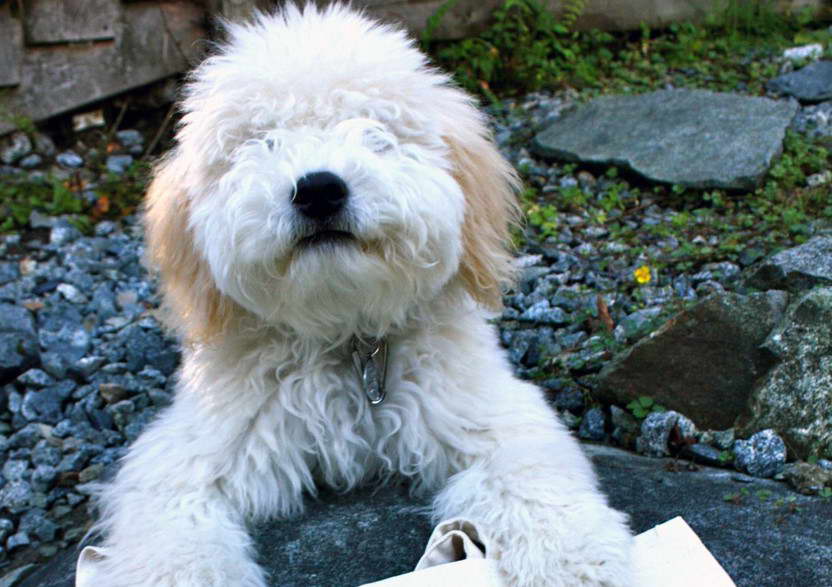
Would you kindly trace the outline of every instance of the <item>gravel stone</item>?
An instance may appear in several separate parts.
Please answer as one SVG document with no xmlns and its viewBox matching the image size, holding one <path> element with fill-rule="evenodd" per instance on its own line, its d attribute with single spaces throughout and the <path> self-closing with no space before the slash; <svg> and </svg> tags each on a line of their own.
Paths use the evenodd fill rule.
<svg viewBox="0 0 832 587">
<path fill-rule="evenodd" d="M 47 519 L 43 510 L 37 509 L 32 509 L 24 514 L 21 518 L 19 530 L 42 541 L 53 541 L 58 528 L 55 523 Z"/>
<path fill-rule="evenodd" d="M 636 448 L 638 452 L 648 456 L 657 457 L 665 456 L 670 454 L 668 443 L 670 434 L 674 427 L 678 427 L 682 438 L 694 437 L 695 427 L 691 421 L 677 412 L 671 411 L 649 413 L 641 424 L 641 434 L 636 440 Z"/>
<path fill-rule="evenodd" d="M 73 169 L 79 168 L 84 164 L 84 160 L 79 155 L 73 151 L 65 151 L 57 155 L 56 160 L 58 164 L 66 168 Z"/>
<path fill-rule="evenodd" d="M 55 380 L 45 372 L 39 369 L 30 369 L 17 378 L 17 382 L 28 387 L 41 388 L 47 387 L 55 384 Z"/>
<path fill-rule="evenodd" d="M 588 440 L 599 441 L 604 440 L 606 436 L 605 429 L 606 421 L 606 417 L 602 409 L 596 408 L 592 408 L 585 413 L 582 419 L 579 429 L 579 434 L 580 438 Z"/>
<path fill-rule="evenodd" d="M 6 550 L 11 552 L 18 548 L 31 545 L 31 540 L 26 532 L 19 532 L 7 538 L 6 545 Z"/>
<path fill-rule="evenodd" d="M 735 457 L 735 465 L 740 470 L 756 477 L 770 478 L 782 471 L 786 461 L 786 447 L 783 441 L 774 430 L 768 429 L 757 433 L 747 440 L 738 440 L 734 442 L 733 450 Z"/>
<path fill-rule="evenodd" d="M 0 506 L 6 509 L 13 514 L 18 514 L 26 510 L 32 501 L 33 493 L 31 485 L 25 481 L 20 480 L 7 483 L 0 491 Z"/>
<path fill-rule="evenodd" d="M 41 390 L 33 390 L 25 393 L 21 409 L 21 415 L 25 418 L 30 421 L 42 422 L 52 424 L 56 424 L 62 419 L 62 413 L 61 409 L 62 399 L 56 389 L 53 387 Z"/>
<path fill-rule="evenodd" d="M 117 175 L 122 175 L 129 169 L 133 162 L 133 157 L 130 155 L 110 155 L 106 161 L 106 166 L 109 171 Z"/>
<path fill-rule="evenodd" d="M 19 131 L 13 133 L 4 140 L 0 145 L 0 161 L 7 165 L 12 165 L 27 155 L 32 151 L 32 144 L 26 133 Z"/>
</svg>

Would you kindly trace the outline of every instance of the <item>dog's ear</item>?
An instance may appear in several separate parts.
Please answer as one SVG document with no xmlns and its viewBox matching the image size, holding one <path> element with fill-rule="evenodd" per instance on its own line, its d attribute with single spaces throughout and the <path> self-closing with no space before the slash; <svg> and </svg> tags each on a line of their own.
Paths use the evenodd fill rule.
<svg viewBox="0 0 832 587">
<path fill-rule="evenodd" d="M 492 309 L 499 309 L 502 304 L 502 288 L 513 280 L 513 268 L 510 247 L 510 226 L 517 224 L 519 216 L 516 195 L 520 183 L 515 171 L 500 154 L 482 123 L 478 121 L 476 128 L 468 127 L 464 137 L 454 134 L 444 137 L 449 148 L 454 177 L 465 194 L 466 208 L 463 230 L 463 251 L 459 272 L 459 276 L 470 295 L 478 302 Z"/>
<path fill-rule="evenodd" d="M 159 270 L 161 277 L 161 289 L 164 300 L 163 310 L 164 321 L 178 331 L 186 342 L 207 342 L 222 332 L 227 326 L 235 311 L 235 304 L 216 288 L 207 263 L 195 249 L 192 233 L 188 223 L 188 200 L 181 183 L 185 176 L 185 170 L 181 169 L 174 153 L 158 164 L 146 197 L 145 226 L 148 265 Z"/>
</svg>

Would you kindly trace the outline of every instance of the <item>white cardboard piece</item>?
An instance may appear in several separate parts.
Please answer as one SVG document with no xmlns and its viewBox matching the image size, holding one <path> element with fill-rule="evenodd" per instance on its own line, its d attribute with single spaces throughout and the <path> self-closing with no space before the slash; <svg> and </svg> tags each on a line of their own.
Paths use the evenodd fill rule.
<svg viewBox="0 0 832 587">
<path fill-rule="evenodd" d="M 735 587 L 734 583 L 695 533 L 681 517 L 676 517 L 635 537 L 633 557 L 636 574 L 636 586 L 641 587 L 700 587 Z M 469 558 L 464 560 L 442 564 L 362 586 L 370 587 L 505 587 L 498 574 L 495 561 L 487 558 Z M 435 541 L 436 530 L 429 545 Z"/>
</svg>

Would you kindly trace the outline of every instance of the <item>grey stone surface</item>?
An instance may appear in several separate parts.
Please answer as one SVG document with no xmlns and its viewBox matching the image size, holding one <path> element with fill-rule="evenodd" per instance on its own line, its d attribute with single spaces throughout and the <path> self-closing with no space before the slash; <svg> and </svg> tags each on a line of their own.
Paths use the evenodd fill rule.
<svg viewBox="0 0 832 587">
<path fill-rule="evenodd" d="M 754 267 L 745 282 L 748 286 L 763 290 L 778 289 L 794 292 L 802 292 L 817 285 L 832 285 L 832 238 L 825 236 L 818 236 L 799 246 L 784 250 L 763 261 Z"/>
<path fill-rule="evenodd" d="M 600 374 L 599 393 L 623 405 L 641 396 L 651 397 L 658 403 L 687 415 L 700 428 L 722 429 L 732 426 L 737 417 L 747 411 L 747 401 L 756 380 L 766 373 L 771 364 L 771 357 L 759 347 L 783 315 L 788 295 L 778 290 L 744 296 L 735 293 L 715 294 L 670 319 L 658 329 L 606 365 Z"/>
<path fill-rule="evenodd" d="M 630 514 L 632 531 L 639 533 L 677 516 L 683 516 L 739 587 L 796 587 L 832 584 L 832 542 L 828 539 L 832 528 L 828 500 L 796 495 L 785 484 L 706 467 L 691 471 L 673 464 L 671 459 L 650 459 L 605 446 L 587 446 L 612 505 Z M 324 492 L 319 500 L 309 500 L 306 514 L 300 519 L 273 522 L 259 527 L 255 533 L 261 562 L 271 571 L 273 586 L 287 587 L 343 585 L 352 586 L 412 570 L 424 547 L 430 531 L 429 519 L 422 513 L 428 499 L 413 500 L 401 489 L 389 488 L 374 492 L 367 490 L 341 495 Z M 20 587 L 72 587 L 72 575 L 77 552 L 71 549 L 61 553 L 22 582 Z M 737 495 L 735 500 L 726 500 L 726 495 Z"/>
<path fill-rule="evenodd" d="M 791 451 L 804 458 L 810 455 L 832 457 L 832 287 L 818 288 L 808 292 L 792 304 L 782 322 L 765 341 L 763 347 L 777 362 L 754 390 L 750 400 L 750 417 L 742 423 L 743 434 L 767 428 L 773 428 L 783 435 Z"/>
<path fill-rule="evenodd" d="M 803 102 L 814 103 L 832 99 L 832 61 L 817 61 L 804 67 L 799 70 L 787 73 L 771 80 L 767 84 L 767 88 L 771 91 L 795 97 Z"/>
<path fill-rule="evenodd" d="M 774 158 L 780 154 L 785 130 L 797 110 L 797 105 L 790 102 L 697 90 L 663 90 L 643 95 L 600 97 L 561 118 L 535 137 L 533 148 L 540 155 L 574 161 L 625 166 L 652 180 L 700 188 L 752 189 L 759 184 Z"/>
</svg>

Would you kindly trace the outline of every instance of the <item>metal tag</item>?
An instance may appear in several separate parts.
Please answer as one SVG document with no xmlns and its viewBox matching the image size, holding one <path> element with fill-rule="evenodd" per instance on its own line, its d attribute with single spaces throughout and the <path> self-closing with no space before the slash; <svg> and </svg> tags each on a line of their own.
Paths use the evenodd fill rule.
<svg viewBox="0 0 832 587">
<path fill-rule="evenodd" d="M 353 349 L 352 356 L 355 369 L 370 404 L 377 405 L 384 401 L 386 394 L 387 341 L 383 339 L 372 339 L 366 341 L 354 336 L 352 343 Z"/>
</svg>

